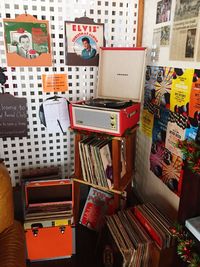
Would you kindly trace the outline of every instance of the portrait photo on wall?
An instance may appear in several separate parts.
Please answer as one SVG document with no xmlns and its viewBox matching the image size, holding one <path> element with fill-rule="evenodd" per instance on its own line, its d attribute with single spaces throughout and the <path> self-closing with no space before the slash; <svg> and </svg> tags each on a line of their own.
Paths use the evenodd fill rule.
<svg viewBox="0 0 200 267">
<path fill-rule="evenodd" d="M 5 42 L 8 66 L 52 66 L 51 57 L 51 51 L 49 39 L 49 30 L 48 21 L 44 21 L 40 20 L 40 21 L 36 19 L 30 15 L 21 15 L 14 19 L 4 19 L 4 24 Z"/>
<path fill-rule="evenodd" d="M 171 17 L 171 0 L 160 0 L 162 1 L 158 1 L 157 4 L 156 22 L 156 24 L 157 24 L 170 21 Z"/>
<path fill-rule="evenodd" d="M 75 21 L 66 21 L 65 24 L 66 49 L 66 65 L 73 66 L 98 66 L 99 56 L 99 51 L 100 47 L 104 46 L 104 24 L 100 24 L 96 23 L 91 19 L 87 17 L 80 18 L 76 18 Z"/>
</svg>

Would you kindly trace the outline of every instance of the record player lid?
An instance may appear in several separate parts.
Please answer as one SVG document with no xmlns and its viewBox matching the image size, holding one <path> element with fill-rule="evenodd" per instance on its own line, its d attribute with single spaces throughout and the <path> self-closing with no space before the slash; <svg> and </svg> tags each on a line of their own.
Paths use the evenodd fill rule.
<svg viewBox="0 0 200 267">
<path fill-rule="evenodd" d="M 126 47 L 114 48 L 102 47 L 100 50 L 99 73 L 98 78 L 97 97 L 102 98 L 111 98 L 128 100 L 132 100 L 136 102 L 141 102 L 141 97 L 144 84 L 145 63 L 146 59 L 146 48 L 130 48 Z"/>
</svg>

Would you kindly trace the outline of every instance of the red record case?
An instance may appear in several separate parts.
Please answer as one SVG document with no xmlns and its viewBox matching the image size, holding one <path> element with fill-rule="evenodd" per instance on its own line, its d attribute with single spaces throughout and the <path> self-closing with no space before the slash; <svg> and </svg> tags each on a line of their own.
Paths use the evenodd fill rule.
<svg viewBox="0 0 200 267">
<path fill-rule="evenodd" d="M 31 261 L 36 261 L 71 257 L 75 252 L 75 228 L 73 224 L 73 183 L 66 179 L 58 179 L 60 180 L 34 181 L 25 183 L 25 221 L 24 226 L 26 239 L 27 259 Z"/>
<path fill-rule="evenodd" d="M 144 78 L 146 55 L 146 48 L 108 48 L 104 47 L 100 49 L 100 58 L 97 91 L 96 98 L 104 100 L 122 101 L 126 103 L 130 103 L 127 107 L 116 109 L 116 108 L 93 106 L 87 105 L 86 101 L 82 101 L 71 103 L 69 107 L 70 114 L 71 129 L 85 130 L 95 132 L 101 132 L 117 136 L 122 136 L 127 129 L 132 128 L 138 123 L 140 114 L 140 106 L 142 91 L 144 83 Z"/>
</svg>

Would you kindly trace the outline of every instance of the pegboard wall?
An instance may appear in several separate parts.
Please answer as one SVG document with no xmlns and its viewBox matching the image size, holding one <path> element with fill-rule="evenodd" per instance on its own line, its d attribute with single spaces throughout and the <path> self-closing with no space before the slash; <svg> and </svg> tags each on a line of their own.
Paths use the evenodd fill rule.
<svg viewBox="0 0 200 267">
<path fill-rule="evenodd" d="M 13 186 L 19 183 L 21 172 L 26 169 L 33 168 L 55 166 L 60 167 L 63 178 L 72 174 L 74 166 L 74 137 L 72 132 L 68 131 L 64 134 L 60 133 L 48 133 L 45 127 L 40 123 L 39 116 L 39 107 L 41 103 L 49 97 L 53 96 L 56 93 L 44 93 L 42 89 L 42 74 L 49 73 L 67 73 L 69 89 L 66 93 L 58 93 L 59 96 L 65 97 L 70 101 L 74 100 L 87 99 L 94 95 L 96 89 L 98 69 L 97 67 L 85 67 L 67 66 L 65 62 L 65 46 L 64 23 L 67 20 L 72 21 L 77 17 L 81 17 L 85 15 L 93 19 L 98 23 L 104 23 L 106 46 L 117 46 L 132 47 L 136 45 L 138 5 L 138 0 L 119 0 L 115 1 L 107 0 L 21 0 L 16 1 L 12 0 L 1 0 L 0 5 L 0 67 L 6 67 L 7 69 L 6 74 L 8 79 L 5 85 L 5 92 L 20 97 L 24 97 L 27 99 L 28 117 L 28 136 L 21 138 L 0 138 L 0 158 L 3 158 L 12 178 L 12 182 Z M 25 13 L 25 8 L 27 13 L 35 17 L 40 20 L 48 20 L 50 25 L 50 29 L 52 53 L 53 62 L 51 67 L 17 67 L 13 68 L 7 67 L 4 38 L 3 18 L 9 18 L 13 19 L 17 16 Z"/>
</svg>

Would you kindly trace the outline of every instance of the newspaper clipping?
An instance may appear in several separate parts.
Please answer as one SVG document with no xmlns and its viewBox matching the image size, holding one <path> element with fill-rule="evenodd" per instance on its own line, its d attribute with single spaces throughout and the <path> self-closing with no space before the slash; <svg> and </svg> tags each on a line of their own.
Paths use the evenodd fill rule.
<svg viewBox="0 0 200 267">
<path fill-rule="evenodd" d="M 198 34 L 197 30 L 198 28 L 199 14 L 200 0 L 177 0 L 176 5 L 174 18 L 174 22 L 172 32 L 172 37 L 170 51 L 170 60 L 196 61 L 200 61 L 200 54 L 199 43 L 197 39 L 197 34 Z"/>
<path fill-rule="evenodd" d="M 158 2 L 157 5 L 156 21 L 156 25 L 157 24 L 165 22 L 170 21 L 171 13 L 171 0 L 162 0 Z"/>
<path fill-rule="evenodd" d="M 160 42 L 160 46 L 167 46 L 169 45 L 170 33 L 170 26 L 163 26 L 165 27 L 161 27 L 161 33 Z"/>
</svg>

